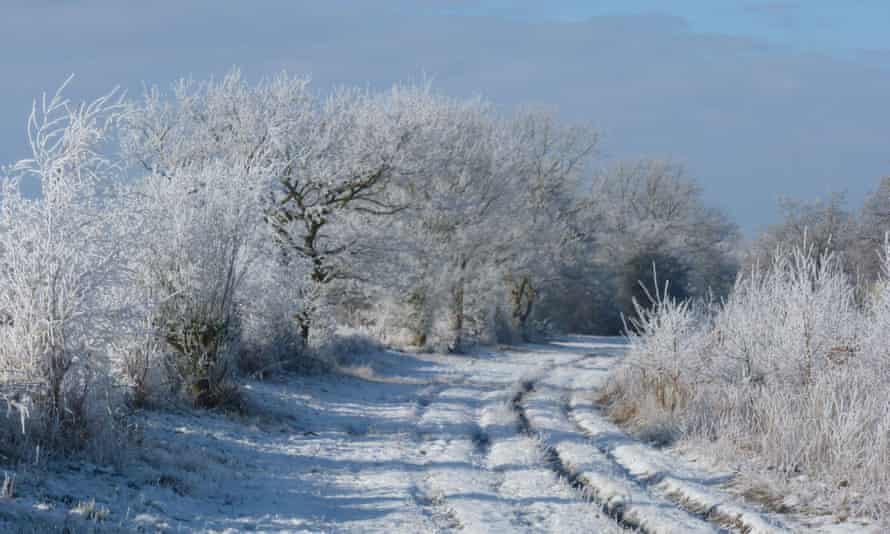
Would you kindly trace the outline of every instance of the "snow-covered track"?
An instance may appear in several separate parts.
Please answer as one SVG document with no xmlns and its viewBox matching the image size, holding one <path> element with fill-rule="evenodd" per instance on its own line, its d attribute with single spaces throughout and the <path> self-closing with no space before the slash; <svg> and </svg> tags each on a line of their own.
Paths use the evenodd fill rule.
<svg viewBox="0 0 890 534">
<path fill-rule="evenodd" d="M 418 422 L 419 446 L 425 460 L 417 484 L 429 503 L 449 517 L 455 529 L 470 533 L 501 532 L 516 532 L 511 506 L 500 499 L 495 490 L 497 479 L 496 474 L 480 468 L 475 463 L 480 448 L 477 415 L 478 408 L 473 401 L 481 394 L 477 389 L 465 387 L 446 388 L 433 398 L 425 408 Z"/>
<path fill-rule="evenodd" d="M 511 400 L 515 396 L 512 391 L 506 390 L 493 396 L 482 410 L 480 425 L 488 443 L 484 467 L 501 475 L 497 491 L 502 497 L 516 503 L 516 521 L 528 532 L 571 532 L 575 531 L 609 533 L 623 530 L 612 518 L 604 514 L 583 495 L 572 487 L 567 479 L 551 468 L 549 454 L 542 450 L 537 439 L 521 431 Z"/>
<path fill-rule="evenodd" d="M 773 534 L 792 532 L 776 521 L 768 518 L 744 504 L 734 501 L 738 499 L 714 487 L 725 481 L 720 477 L 701 472 L 682 465 L 677 459 L 630 438 L 601 415 L 591 401 L 573 393 L 569 402 L 570 417 L 584 434 L 601 452 L 609 457 L 634 479 L 655 488 L 689 512 L 700 515 L 726 528 L 747 534 Z"/>
<path fill-rule="evenodd" d="M 440 532 L 561 532 L 578 530 L 607 533 L 619 530 L 613 521 L 563 486 L 562 482 L 543 464 L 535 442 L 518 432 L 507 403 L 507 391 L 483 391 L 476 387 L 466 385 L 442 390 L 423 405 L 417 425 L 418 445 L 425 458 L 422 471 L 417 478 L 417 501 L 426 508 Z"/>
<path fill-rule="evenodd" d="M 559 533 L 570 532 L 616 533 L 629 530 L 647 533 L 781 532 L 772 515 L 762 515 L 722 487 L 728 477 L 695 469 L 695 465 L 633 439 L 603 418 L 589 399 L 602 385 L 623 351 L 620 340 L 576 337 L 554 342 L 460 355 L 384 353 L 375 356 L 374 365 L 347 376 L 287 377 L 244 385 L 253 414 L 246 419 L 201 412 L 144 412 L 144 450 L 122 473 L 99 469 L 59 469 L 43 481 L 20 475 L 16 497 L 7 502 L 0 518 L 0 531 L 12 525 L 64 523 L 65 501 L 95 503 L 114 519 L 107 525 L 124 531 L 289 532 Z"/>
<path fill-rule="evenodd" d="M 557 471 L 568 479 L 578 491 L 582 492 L 600 506 L 623 526 L 651 534 L 709 533 L 720 532 L 714 526 L 677 507 L 672 503 L 650 493 L 645 487 L 626 477 L 609 458 L 579 434 L 560 408 L 561 400 L 559 395 L 535 389 L 526 385 L 519 391 L 524 391 L 513 400 L 526 431 L 538 437 L 544 447 L 550 450 L 552 464 Z"/>
</svg>

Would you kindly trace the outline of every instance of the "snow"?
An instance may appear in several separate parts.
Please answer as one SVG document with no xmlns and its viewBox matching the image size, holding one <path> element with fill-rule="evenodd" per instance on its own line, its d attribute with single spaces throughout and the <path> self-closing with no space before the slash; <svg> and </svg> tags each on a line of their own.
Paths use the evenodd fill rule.
<svg viewBox="0 0 890 534">
<path fill-rule="evenodd" d="M 731 474 L 707 473 L 684 464 L 679 458 L 671 457 L 641 443 L 631 440 L 616 427 L 598 415 L 589 402 L 574 395 L 570 402 L 574 419 L 583 431 L 598 447 L 609 450 L 614 460 L 634 478 L 652 485 L 663 493 L 681 501 L 684 507 L 706 515 L 727 526 L 735 526 L 752 534 L 770 534 L 788 531 L 775 522 L 771 522 L 758 513 L 732 501 L 732 497 L 714 488 L 718 485 L 731 480 Z"/>
<path fill-rule="evenodd" d="M 556 452 L 570 471 L 583 483 L 595 500 L 611 513 L 620 517 L 625 524 L 653 534 L 694 533 L 708 533 L 716 531 L 715 527 L 695 517 L 655 494 L 626 476 L 608 456 L 582 435 L 563 410 L 564 402 L 562 396 L 575 374 L 566 374 L 558 379 L 543 380 L 528 397 L 525 410 L 531 425 Z"/>
<path fill-rule="evenodd" d="M 731 475 L 705 469 L 675 455 L 634 440 L 600 416 L 587 395 L 601 385 L 625 349 L 620 340 L 576 337 L 559 342 L 458 355 L 381 353 L 350 375 L 287 376 L 243 386 L 251 407 L 246 417 L 191 411 L 146 411 L 135 416 L 141 443 L 120 468 L 72 461 L 16 470 L 16 496 L 0 501 L 0 531 L 42 532 L 67 527 L 74 531 L 222 532 L 619 532 L 630 528 L 652 533 L 697 532 L 781 532 L 786 525 L 724 489 Z M 92 501 L 107 517 L 98 523 L 85 513 Z"/>
</svg>

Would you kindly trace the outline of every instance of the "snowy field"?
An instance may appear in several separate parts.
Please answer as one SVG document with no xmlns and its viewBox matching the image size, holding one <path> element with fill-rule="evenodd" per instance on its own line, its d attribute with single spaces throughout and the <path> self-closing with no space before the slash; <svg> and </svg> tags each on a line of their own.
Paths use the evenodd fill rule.
<svg viewBox="0 0 890 534">
<path fill-rule="evenodd" d="M 574 337 L 546 344 L 477 352 L 471 355 L 380 354 L 348 376 L 290 377 L 245 385 L 252 413 L 242 418 L 199 412 L 147 412 L 138 417 L 141 445 L 124 469 L 75 463 L 15 472 L 14 497 L 0 500 L 0 524 L 3 532 L 97 531 L 102 532 L 601 532 L 638 531 L 655 533 L 864 531 L 865 526 L 769 515 L 731 493 L 732 473 L 706 471 L 690 460 L 636 441 L 603 418 L 589 399 L 621 359 L 625 348 L 619 339 Z"/>
</svg>

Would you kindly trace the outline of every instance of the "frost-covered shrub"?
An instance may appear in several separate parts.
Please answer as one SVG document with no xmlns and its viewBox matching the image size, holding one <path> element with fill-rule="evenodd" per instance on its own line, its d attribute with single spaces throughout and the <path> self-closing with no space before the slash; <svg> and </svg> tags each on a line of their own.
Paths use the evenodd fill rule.
<svg viewBox="0 0 890 534">
<path fill-rule="evenodd" d="M 821 253 L 810 246 L 779 252 L 765 273 L 752 272 L 750 276 L 740 278 L 727 302 L 715 320 L 714 333 L 718 338 L 722 366 L 733 370 L 736 380 L 801 385 L 809 383 L 817 371 L 824 368 L 838 351 L 857 350 L 861 316 L 856 306 L 854 287 L 834 255 Z"/>
<path fill-rule="evenodd" d="M 641 285 L 648 302 L 633 301 L 635 310 L 626 327 L 630 337 L 630 354 L 624 366 L 604 391 L 604 398 L 609 400 L 613 417 L 622 421 L 632 421 L 642 428 L 660 428 L 676 422 L 676 416 L 685 409 L 697 386 L 703 379 L 708 339 L 701 333 L 708 321 L 705 306 L 699 303 L 678 300 L 669 295 L 670 283 L 659 286 L 658 279 L 654 277 L 654 295 Z"/>
<path fill-rule="evenodd" d="M 162 386 L 165 380 L 161 363 L 163 359 L 163 351 L 162 342 L 156 334 L 157 319 L 154 314 L 136 316 L 126 323 L 121 325 L 112 348 L 112 361 L 116 368 L 115 370 L 122 382 L 128 386 L 129 402 L 133 407 L 140 408 L 148 406 L 160 400 L 163 395 Z M 134 304 L 135 309 L 144 311 L 145 307 L 142 303 Z"/>
<path fill-rule="evenodd" d="M 309 352 L 300 334 L 295 316 L 301 310 L 303 290 L 300 273 L 294 267 L 281 259 L 280 252 L 273 241 L 260 238 L 255 260 L 251 262 L 244 279 L 244 286 L 238 299 L 241 338 L 238 365 L 242 373 L 259 376 L 283 369 L 298 369 L 304 364 L 311 366 L 316 363 L 309 357 Z"/>
<path fill-rule="evenodd" d="M 606 399 L 612 416 L 629 422 L 644 434 L 656 430 L 714 446 L 716 453 L 737 464 L 741 458 L 752 461 L 742 464 L 785 481 L 807 477 L 815 482 L 807 505 L 828 504 L 839 510 L 888 517 L 890 488 L 890 402 L 885 391 L 890 372 L 887 332 L 890 321 L 890 276 L 879 282 L 865 306 L 857 304 L 857 289 L 836 257 L 805 246 L 778 252 L 770 265 L 740 278 L 728 300 L 697 320 L 684 304 L 657 305 L 634 335 L 627 366 L 612 379 Z M 681 384 L 683 402 L 674 402 L 665 385 Z"/>
<path fill-rule="evenodd" d="M 11 167 L 0 185 L 0 339 L 0 391 L 23 417 L 21 430 L 28 441 L 65 447 L 83 443 L 103 411 L 95 404 L 107 393 L 110 347 L 121 305 L 116 296 L 123 278 L 121 258 L 126 230 L 111 187 L 120 169 L 102 153 L 120 109 L 112 93 L 89 104 L 74 105 L 63 98 L 60 91 L 51 98 L 44 97 L 31 113 L 28 130 L 33 156 Z M 41 192 L 39 198 L 30 198 L 22 192 L 28 180 L 36 180 Z"/>
<path fill-rule="evenodd" d="M 132 269 L 137 272 L 137 290 L 157 342 L 161 345 L 162 364 L 172 387 L 203 407 L 219 404 L 229 392 L 240 340 L 240 324 L 237 303 L 251 257 L 249 244 L 259 223 L 258 192 L 253 176 L 242 166 L 218 162 L 178 168 L 173 175 L 152 174 L 145 177 L 128 200 L 132 212 L 137 213 L 143 229 L 139 250 L 131 257 Z"/>
</svg>

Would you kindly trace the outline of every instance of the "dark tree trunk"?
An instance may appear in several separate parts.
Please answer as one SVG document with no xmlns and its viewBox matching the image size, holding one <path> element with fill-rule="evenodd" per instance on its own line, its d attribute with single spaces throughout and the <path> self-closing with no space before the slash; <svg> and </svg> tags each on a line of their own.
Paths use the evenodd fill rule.
<svg viewBox="0 0 890 534">
<path fill-rule="evenodd" d="M 528 341 L 528 333 L 527 324 L 528 320 L 531 315 L 537 294 L 532 284 L 529 276 L 522 276 L 518 283 L 511 281 L 510 296 L 512 310 L 511 314 L 513 327 L 522 337 L 523 341 Z"/>
</svg>

